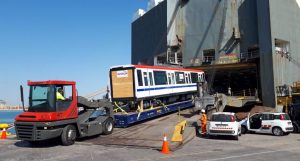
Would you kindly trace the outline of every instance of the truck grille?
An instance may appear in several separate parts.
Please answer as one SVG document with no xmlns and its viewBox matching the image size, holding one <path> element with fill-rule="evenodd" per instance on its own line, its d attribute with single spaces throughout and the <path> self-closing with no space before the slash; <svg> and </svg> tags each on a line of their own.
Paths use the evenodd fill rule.
<svg viewBox="0 0 300 161">
<path fill-rule="evenodd" d="M 34 138 L 33 139 L 34 133 L 34 126 L 32 125 L 20 124 L 16 124 L 16 131 L 18 139 L 27 140 L 33 140 Z"/>
</svg>

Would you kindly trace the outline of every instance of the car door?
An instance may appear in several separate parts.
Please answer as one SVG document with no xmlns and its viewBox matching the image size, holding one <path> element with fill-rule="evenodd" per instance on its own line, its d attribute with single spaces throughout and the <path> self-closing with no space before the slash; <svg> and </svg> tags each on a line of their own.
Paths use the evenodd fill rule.
<svg viewBox="0 0 300 161">
<path fill-rule="evenodd" d="M 258 114 L 260 113 L 256 114 L 255 114 L 251 116 L 248 120 L 249 120 L 249 124 L 248 129 L 255 132 L 259 132 L 261 127 L 262 119 L 262 114 Z"/>
<path fill-rule="evenodd" d="M 264 113 L 266 114 L 262 114 L 262 122 L 260 130 L 261 133 L 272 133 L 272 129 L 274 122 L 274 115 L 270 113 Z"/>
</svg>

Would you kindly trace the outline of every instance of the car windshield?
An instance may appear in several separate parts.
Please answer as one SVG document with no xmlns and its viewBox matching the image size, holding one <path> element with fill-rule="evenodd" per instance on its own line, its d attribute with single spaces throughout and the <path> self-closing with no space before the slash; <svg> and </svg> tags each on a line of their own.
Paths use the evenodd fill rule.
<svg viewBox="0 0 300 161">
<path fill-rule="evenodd" d="M 28 111 L 31 112 L 54 112 L 55 110 L 55 86 L 50 85 L 35 85 L 37 86 L 32 86 L 30 87 L 29 106 Z"/>
<path fill-rule="evenodd" d="M 231 115 L 222 114 L 218 114 L 216 115 L 212 115 L 212 117 L 211 121 L 222 122 L 231 122 L 235 121 L 235 117 Z"/>
</svg>

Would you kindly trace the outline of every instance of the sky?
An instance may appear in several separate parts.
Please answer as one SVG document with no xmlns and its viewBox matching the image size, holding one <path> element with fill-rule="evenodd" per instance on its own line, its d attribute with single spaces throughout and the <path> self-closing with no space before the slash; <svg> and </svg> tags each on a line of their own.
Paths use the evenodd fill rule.
<svg viewBox="0 0 300 161">
<path fill-rule="evenodd" d="M 98 90 L 106 86 L 109 80 L 108 73 L 111 66 L 129 64 L 131 60 L 131 25 L 133 14 L 139 8 L 146 9 L 148 0 L 0 0 L 0 100 L 5 100 L 8 105 L 21 105 L 19 88 L 22 84 L 24 87 L 24 93 L 30 92 L 27 85 L 28 80 L 36 81 L 49 80 L 67 80 L 76 81 L 77 85 L 78 94 L 83 96 Z M 24 98 L 28 98 L 27 93 Z"/>
</svg>

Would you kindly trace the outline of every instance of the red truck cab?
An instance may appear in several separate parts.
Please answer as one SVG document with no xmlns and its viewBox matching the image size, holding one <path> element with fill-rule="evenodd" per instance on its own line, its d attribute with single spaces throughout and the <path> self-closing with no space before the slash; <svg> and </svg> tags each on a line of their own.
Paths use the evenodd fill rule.
<svg viewBox="0 0 300 161">
<path fill-rule="evenodd" d="M 109 103 L 104 104 L 91 102 L 85 98 L 76 95 L 76 83 L 73 81 L 49 80 L 47 81 L 36 81 L 38 82 L 28 81 L 28 84 L 30 88 L 29 93 L 28 109 L 15 118 L 15 123 L 17 138 L 20 140 L 26 140 L 30 142 L 34 142 L 56 138 L 60 137 L 63 145 L 69 145 L 73 144 L 76 138 L 79 137 L 90 136 L 102 133 L 108 134 L 112 132 L 113 124 L 113 113 L 112 107 L 109 106 Z M 21 87 L 21 94 L 22 102 L 24 105 L 23 92 L 23 87 Z M 84 110 L 79 113 L 78 107 L 84 107 Z M 58 95 L 62 95 L 63 99 L 59 98 Z M 100 107 L 104 105 L 107 107 Z M 61 94 L 58 93 L 59 90 Z"/>
</svg>

